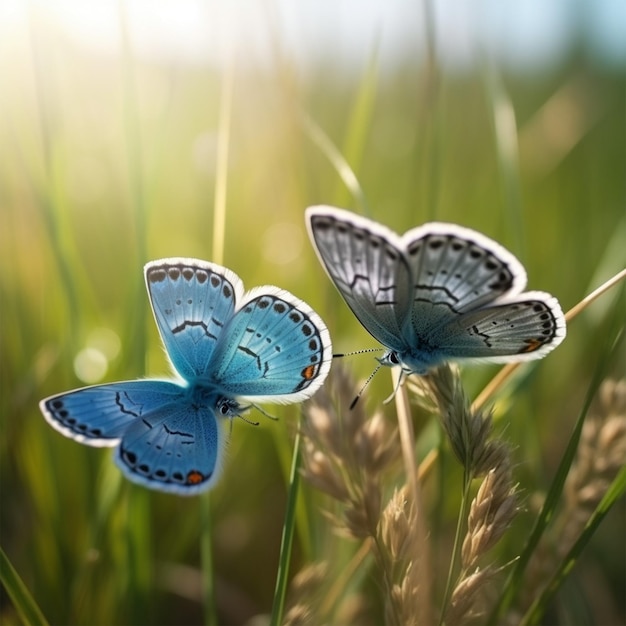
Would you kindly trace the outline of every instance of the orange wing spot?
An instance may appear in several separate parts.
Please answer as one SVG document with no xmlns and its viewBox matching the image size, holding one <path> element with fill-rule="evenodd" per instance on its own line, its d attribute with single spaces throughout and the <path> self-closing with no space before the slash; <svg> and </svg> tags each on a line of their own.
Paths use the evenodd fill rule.
<svg viewBox="0 0 626 626">
<path fill-rule="evenodd" d="M 310 380 L 314 377 L 316 369 L 316 366 L 312 365 L 309 365 L 302 370 L 301 375 L 305 380 Z"/>
<path fill-rule="evenodd" d="M 543 345 L 543 341 L 536 339 L 530 339 L 525 341 L 528 345 L 522 350 L 522 352 L 527 353 L 533 352 L 538 349 Z"/>
<path fill-rule="evenodd" d="M 203 482 L 205 478 L 203 474 L 196 470 L 191 470 L 187 475 L 187 484 L 195 485 Z"/>
</svg>

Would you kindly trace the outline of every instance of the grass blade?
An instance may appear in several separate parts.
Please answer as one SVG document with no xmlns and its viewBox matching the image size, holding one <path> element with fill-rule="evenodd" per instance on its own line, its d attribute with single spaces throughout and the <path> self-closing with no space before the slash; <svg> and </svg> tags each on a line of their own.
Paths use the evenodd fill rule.
<svg viewBox="0 0 626 626">
<path fill-rule="evenodd" d="M 300 480 L 300 435 L 298 429 L 295 439 L 294 444 L 287 504 L 281 542 L 278 571 L 270 622 L 270 626 L 277 626 L 282 623 L 288 579 L 289 567 L 296 524 L 296 514 Z"/>
<path fill-rule="evenodd" d="M 215 586 L 213 567 L 212 532 L 212 522 L 210 493 L 200 496 L 201 537 L 200 538 L 200 544 L 202 568 L 202 594 L 204 609 L 204 624 L 207 626 L 214 626 L 218 625 L 216 600 L 214 592 Z"/>
<path fill-rule="evenodd" d="M 17 572 L 12 565 L 3 549 L 0 547 L 0 581 L 11 599 L 16 610 L 23 622 L 27 626 L 47 626 L 48 623 L 40 609 Z"/>
<path fill-rule="evenodd" d="M 520 622 L 520 626 L 538 624 L 552 598 L 574 566 L 583 549 L 588 543 L 604 518 L 616 501 L 626 493 L 626 468 L 624 466 L 607 491 L 596 509 L 588 521 L 583 531 L 565 557 L 550 581 L 541 594 L 532 604 Z"/>
<path fill-rule="evenodd" d="M 356 201 L 359 212 L 367 215 L 369 212 L 365 196 L 357 177 L 347 160 L 320 126 L 306 113 L 302 112 L 301 118 L 305 130 L 311 139 L 328 159 Z"/>
</svg>

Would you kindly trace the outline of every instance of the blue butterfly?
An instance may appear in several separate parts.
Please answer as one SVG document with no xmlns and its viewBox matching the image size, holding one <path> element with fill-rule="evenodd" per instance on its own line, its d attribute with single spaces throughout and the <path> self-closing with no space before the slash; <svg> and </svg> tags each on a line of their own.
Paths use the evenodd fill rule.
<svg viewBox="0 0 626 626">
<path fill-rule="evenodd" d="M 318 206 L 307 209 L 306 218 L 309 235 L 323 266 L 354 314 L 368 332 L 387 349 L 380 364 L 392 366 L 399 365 L 405 374 L 425 374 L 430 369 L 448 361 L 479 359 L 494 362 L 508 362 L 541 358 L 561 343 L 566 333 L 565 319 L 557 300 L 549 294 L 537 291 L 522 292 L 526 284 L 526 273 L 520 262 L 500 245 L 475 231 L 452 224 L 433 222 L 413 229 L 400 236 L 379 223 L 335 207 Z"/>
<path fill-rule="evenodd" d="M 40 407 L 47 421 L 64 435 L 91 446 L 116 446 L 115 462 L 130 481 L 153 489 L 184 495 L 192 495 L 209 489 L 218 479 L 224 456 L 226 423 L 257 402 L 294 403 L 310 397 L 323 383 L 330 368 L 332 351 L 328 330 L 320 318 L 309 306 L 286 291 L 270 286 L 258 287 L 246 293 L 239 277 L 231 271 L 218 265 L 193 259 L 171 258 L 149 262 L 144 269 L 146 284 L 157 325 L 174 371 L 179 377 L 175 380 L 138 380 L 92 386 L 52 396 L 41 401 Z"/>
</svg>

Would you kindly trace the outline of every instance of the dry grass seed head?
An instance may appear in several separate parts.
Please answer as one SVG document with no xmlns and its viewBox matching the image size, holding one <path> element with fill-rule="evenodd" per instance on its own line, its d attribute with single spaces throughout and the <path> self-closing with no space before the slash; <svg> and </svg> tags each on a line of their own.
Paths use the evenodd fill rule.
<svg viewBox="0 0 626 626">
<path fill-rule="evenodd" d="M 465 469 L 473 476 L 481 475 L 496 465 L 493 457 L 499 453 L 488 440 L 492 429 L 491 412 L 480 409 L 472 412 L 471 403 L 465 392 L 457 369 L 446 364 L 435 369 L 421 379 L 424 391 L 431 399 L 437 408 L 441 418 L 441 423 L 456 457 Z"/>
<path fill-rule="evenodd" d="M 464 570 L 471 570 L 476 566 L 479 559 L 497 543 L 509 527 L 518 510 L 518 502 L 516 486 L 512 484 L 511 474 L 508 463 L 489 471 L 483 480 L 476 495 L 471 504 L 468 519 L 468 530 L 462 548 L 462 565 Z"/>
<path fill-rule="evenodd" d="M 326 562 L 319 562 L 308 566 L 301 570 L 292 580 L 290 586 L 289 598 L 283 624 L 287 626 L 315 625 L 320 623 L 320 616 L 317 611 L 325 590 L 324 582 L 328 575 L 328 566 Z"/>
<path fill-rule="evenodd" d="M 484 614 L 485 608 L 483 603 L 487 588 L 494 576 L 498 573 L 499 569 L 489 566 L 482 569 L 477 568 L 462 581 L 455 589 L 452 595 L 451 600 L 445 614 L 445 622 L 447 626 L 454 626 L 457 624 L 465 624 L 469 621 L 477 618 Z"/>
<path fill-rule="evenodd" d="M 626 380 L 616 381 L 610 379 L 603 382 L 599 391 L 599 401 L 594 413 L 586 420 L 582 430 L 580 442 L 576 457 L 565 484 L 566 505 L 562 515 L 562 522 L 566 529 L 559 536 L 559 552 L 564 554 L 575 540 L 590 515 L 602 498 L 611 483 L 623 466 L 626 455 Z"/>
<path fill-rule="evenodd" d="M 424 607 L 420 607 L 419 596 L 419 568 L 415 565 L 425 552 L 424 547 L 419 545 L 419 539 L 415 529 L 417 522 L 417 512 L 415 504 L 408 496 L 407 487 L 394 491 L 382 514 L 378 535 L 379 539 L 376 543 L 377 557 L 381 568 L 385 573 L 385 580 L 388 587 L 385 603 L 386 624 L 420 624 Z"/>
<path fill-rule="evenodd" d="M 303 444 L 303 477 L 312 485 L 335 499 L 345 507 L 341 516 L 329 515 L 341 531 L 356 538 L 375 536 L 381 509 L 381 474 L 401 457 L 396 430 L 378 413 L 371 418 L 365 413 L 365 397 L 351 409 L 350 405 L 358 390 L 354 381 L 344 368 L 340 366 L 332 369 L 326 384 L 305 406 L 305 419 L 302 426 Z"/>
</svg>

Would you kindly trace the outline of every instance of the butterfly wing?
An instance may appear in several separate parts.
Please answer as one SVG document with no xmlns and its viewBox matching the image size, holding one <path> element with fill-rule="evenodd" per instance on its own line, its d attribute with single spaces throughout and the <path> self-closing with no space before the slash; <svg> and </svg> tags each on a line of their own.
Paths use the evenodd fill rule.
<svg viewBox="0 0 626 626">
<path fill-rule="evenodd" d="M 407 232 L 402 238 L 402 248 L 405 252 L 411 269 L 412 292 L 411 323 L 415 335 L 410 344 L 435 334 L 461 314 L 484 306 L 507 294 L 515 294 L 522 291 L 526 283 L 526 276 L 523 266 L 515 257 L 501 246 L 478 232 L 452 224 L 440 223 L 429 223 Z"/>
<path fill-rule="evenodd" d="M 410 269 L 401 248 L 402 242 L 400 237 L 380 224 L 347 211 L 332 207 L 316 206 L 306 210 L 308 232 L 312 243 L 323 266 L 354 314 L 368 332 L 387 348 L 399 350 L 405 346 L 404 329 L 409 318 L 411 298 L 411 282 Z"/>
<path fill-rule="evenodd" d="M 206 373 L 215 346 L 224 326 L 232 317 L 236 303 L 243 293 L 242 281 L 232 271 L 218 265 L 193 259 L 171 258 L 150 262 L 144 267 L 145 278 L 152 307 L 159 330 L 171 362 L 176 371 L 188 381 Z"/>
<path fill-rule="evenodd" d="M 329 333 L 323 321 L 307 304 L 285 291 L 274 287 L 265 286 L 252 289 L 245 297 L 217 344 L 213 358 L 211 378 L 219 388 L 229 395 L 245 398 L 251 401 L 267 401 L 285 403 L 301 401 L 311 396 L 323 383 L 329 371 L 332 358 L 332 348 Z"/>
<path fill-rule="evenodd" d="M 150 380 L 123 382 L 92 386 L 52 396 L 41 401 L 40 408 L 46 420 L 57 430 L 66 436 L 88 445 L 100 447 L 117 445 L 130 425 L 155 410 L 179 401 L 184 395 L 184 389 L 178 385 L 170 382 Z"/>
<path fill-rule="evenodd" d="M 161 491 L 183 495 L 194 495 L 208 489 L 216 482 L 220 472 L 225 445 L 224 420 L 218 420 L 214 412 L 216 397 L 200 402 L 195 398 L 168 406 L 160 407 L 132 423 L 125 432 L 115 455 L 115 462 L 128 479 L 143 486 Z"/>
<path fill-rule="evenodd" d="M 145 380 L 106 384 L 88 387 L 53 396 L 41 401 L 40 406 L 47 421 L 64 435 L 90 446 L 118 446 L 115 462 L 130 480 L 152 489 L 185 495 L 191 495 L 207 489 L 216 481 L 220 469 L 224 445 L 223 424 L 216 419 L 215 410 L 218 399 L 215 393 L 208 395 L 199 388 L 193 395 L 189 389 L 168 381 Z"/>
<path fill-rule="evenodd" d="M 487 359 L 493 362 L 507 362 L 536 359 L 541 358 L 561 343 L 566 334 L 566 322 L 558 302 L 551 294 L 533 291 L 499 300 L 496 304 L 462 314 L 444 327 L 440 333 L 439 344 L 445 353 L 454 353 L 456 359 Z"/>
</svg>

